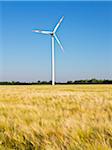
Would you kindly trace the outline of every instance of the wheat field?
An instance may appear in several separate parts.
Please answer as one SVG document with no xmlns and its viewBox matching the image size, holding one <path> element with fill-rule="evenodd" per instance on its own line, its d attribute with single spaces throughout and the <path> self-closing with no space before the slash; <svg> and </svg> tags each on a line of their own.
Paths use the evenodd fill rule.
<svg viewBox="0 0 112 150">
<path fill-rule="evenodd" d="M 33 85 L 19 86 L 0 86 L 0 150 L 63 150 L 112 150 L 112 85 L 57 85 L 53 87 L 49 85 Z"/>
</svg>

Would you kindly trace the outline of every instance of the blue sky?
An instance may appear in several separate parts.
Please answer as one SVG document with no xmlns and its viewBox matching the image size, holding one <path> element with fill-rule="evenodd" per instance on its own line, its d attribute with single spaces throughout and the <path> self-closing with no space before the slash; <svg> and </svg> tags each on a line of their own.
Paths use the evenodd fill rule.
<svg viewBox="0 0 112 150">
<path fill-rule="evenodd" d="M 59 2 L 30 2 L 0 2 L 0 13 L 1 11 L 0 28 L 0 46 L 0 80 L 3 81 L 30 81 L 45 80 L 49 81 L 51 78 L 51 40 L 50 36 L 32 33 L 33 28 L 48 30 L 53 30 L 54 27 L 59 20 L 61 16 L 65 16 L 63 21 L 57 32 L 57 34 L 62 43 L 65 52 L 63 54 L 55 41 L 55 50 L 56 72 L 56 81 L 61 81 L 83 79 L 97 78 L 100 79 L 112 79 L 112 14 L 112 2 Z"/>
</svg>

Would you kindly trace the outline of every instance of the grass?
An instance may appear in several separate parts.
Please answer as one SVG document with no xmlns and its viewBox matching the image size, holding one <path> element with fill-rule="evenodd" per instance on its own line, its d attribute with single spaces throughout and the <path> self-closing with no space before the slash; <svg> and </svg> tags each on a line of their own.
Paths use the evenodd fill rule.
<svg viewBox="0 0 112 150">
<path fill-rule="evenodd" d="M 112 85 L 56 85 L 54 88 L 48 85 L 44 86 L 36 86 L 0 86 L 0 150 L 11 150 L 15 149 L 20 150 L 112 150 Z"/>
</svg>

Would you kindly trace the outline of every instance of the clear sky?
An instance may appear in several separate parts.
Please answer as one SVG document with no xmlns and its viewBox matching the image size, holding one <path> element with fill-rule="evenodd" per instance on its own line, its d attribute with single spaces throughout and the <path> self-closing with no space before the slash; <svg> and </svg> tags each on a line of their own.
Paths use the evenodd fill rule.
<svg viewBox="0 0 112 150">
<path fill-rule="evenodd" d="M 83 79 L 97 78 L 98 79 L 112 79 L 112 2 L 66 2 L 47 2 L 30 2 L 0 2 L 0 67 L 0 81 L 30 81 L 45 80 L 49 81 L 51 78 L 51 40 L 50 36 L 32 33 L 32 29 L 52 30 L 61 17 L 64 15 L 65 17 L 62 23 L 57 32 L 57 34 L 62 43 L 65 52 L 63 54 L 56 42 L 55 43 L 55 50 L 56 72 L 56 81 L 61 81 Z"/>
</svg>

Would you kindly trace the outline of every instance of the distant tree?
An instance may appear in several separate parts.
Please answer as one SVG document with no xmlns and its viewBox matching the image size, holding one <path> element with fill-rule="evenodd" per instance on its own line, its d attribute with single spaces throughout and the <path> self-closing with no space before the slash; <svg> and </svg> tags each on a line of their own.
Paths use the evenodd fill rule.
<svg viewBox="0 0 112 150">
<path fill-rule="evenodd" d="M 74 82 L 70 81 L 67 81 L 67 84 L 72 84 Z"/>
<path fill-rule="evenodd" d="M 66 83 L 60 82 L 55 83 L 57 84 L 112 84 L 112 80 L 102 80 L 93 79 L 89 80 L 82 80 L 68 81 Z M 10 82 L 6 81 L 2 82 L 4 81 L 0 82 L 0 85 L 28 85 L 43 84 L 50 84 L 53 82 L 51 81 L 47 82 L 49 81 L 42 81 L 38 80 L 37 82 L 22 82 L 16 81 L 18 82 L 12 81 Z"/>
<path fill-rule="evenodd" d="M 98 83 L 98 80 L 94 79 L 92 79 L 91 78 L 90 83 L 94 84 Z"/>
<path fill-rule="evenodd" d="M 15 85 L 15 82 L 13 81 L 10 83 L 13 85 Z"/>
<path fill-rule="evenodd" d="M 42 82 L 39 80 L 38 79 L 37 84 L 40 84 Z"/>
<path fill-rule="evenodd" d="M 48 83 L 49 84 L 53 83 L 52 82 L 51 79 Z"/>
</svg>

